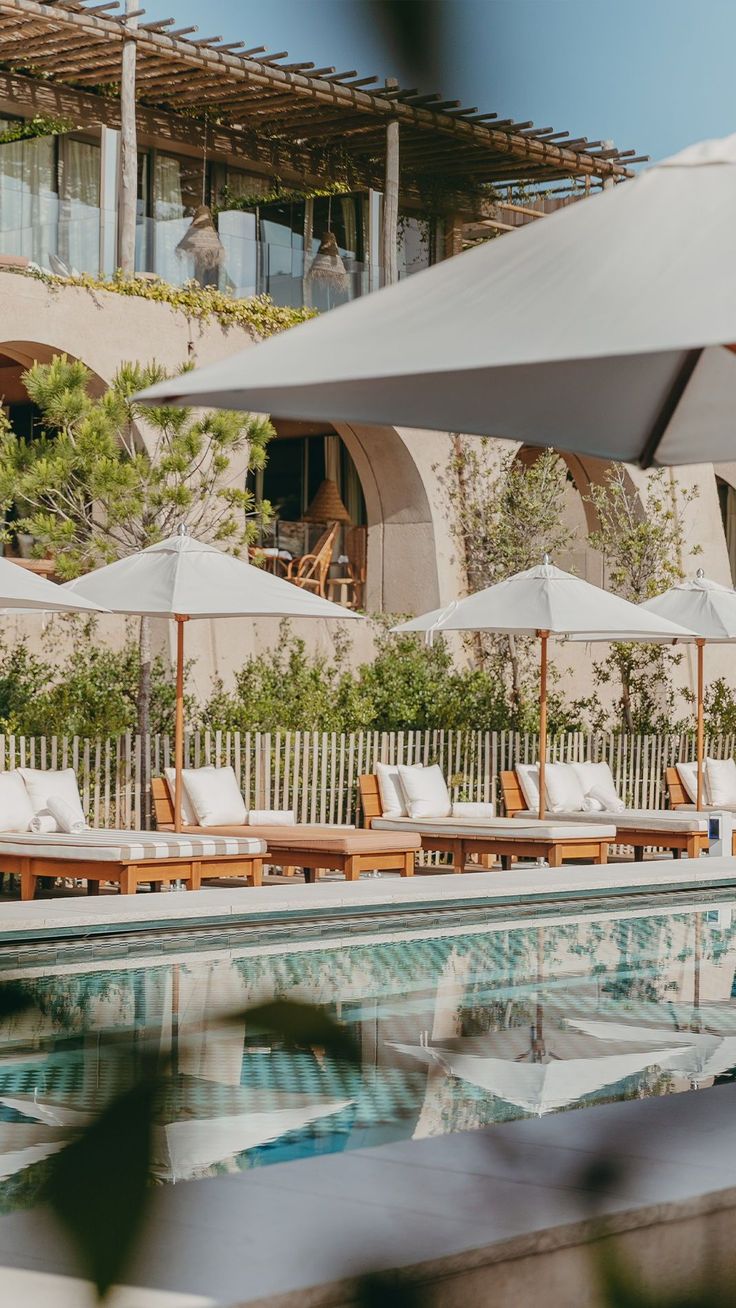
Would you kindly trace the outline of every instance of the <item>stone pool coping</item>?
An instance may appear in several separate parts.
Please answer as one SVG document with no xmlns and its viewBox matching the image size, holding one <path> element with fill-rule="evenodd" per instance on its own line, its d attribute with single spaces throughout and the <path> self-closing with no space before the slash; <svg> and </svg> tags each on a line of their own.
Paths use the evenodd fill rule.
<svg viewBox="0 0 736 1308">
<path fill-rule="evenodd" d="M 321 920 L 336 922 L 358 911 L 363 919 L 371 915 L 448 908 L 497 908 L 556 904 L 653 894 L 736 889 L 736 858 L 702 858 L 695 860 L 652 859 L 641 863 L 614 863 L 606 865 L 566 865 L 560 869 L 532 868 L 418 876 L 408 879 L 389 877 L 363 879 L 353 884 L 334 879 L 315 885 L 276 884 L 257 888 L 242 886 L 160 894 L 71 896 L 27 902 L 7 901 L 0 902 L 0 943 L 69 938 L 217 926 L 239 927 Z"/>
<path fill-rule="evenodd" d="M 434 1306 L 494 1304 L 494 1308 L 535 1302 L 542 1284 L 548 1308 L 596 1302 L 589 1244 L 603 1233 L 617 1233 L 639 1274 L 662 1289 L 668 1278 L 734 1263 L 732 1232 L 736 1198 L 736 1086 L 729 1085 L 656 1099 L 615 1103 L 498 1125 L 489 1129 L 397 1143 L 276 1165 L 153 1191 L 142 1247 L 128 1278 L 130 1287 L 151 1288 L 150 1303 L 180 1308 L 206 1302 L 226 1308 L 334 1308 L 355 1303 L 353 1278 L 368 1270 L 400 1268 Z M 22 1273 L 48 1276 L 49 1295 L 34 1300 L 34 1308 L 67 1308 L 67 1280 L 80 1274 L 67 1245 L 44 1209 L 0 1216 L 0 1303 Z M 603 1199 L 592 1181 L 600 1150 L 614 1151 L 619 1176 Z M 149 1302 L 121 1295 L 120 1308 Z"/>
</svg>

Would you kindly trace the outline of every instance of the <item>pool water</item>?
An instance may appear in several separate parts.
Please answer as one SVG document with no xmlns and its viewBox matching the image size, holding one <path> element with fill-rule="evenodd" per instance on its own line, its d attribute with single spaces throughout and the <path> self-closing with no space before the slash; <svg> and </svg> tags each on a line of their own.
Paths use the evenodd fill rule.
<svg viewBox="0 0 736 1308">
<path fill-rule="evenodd" d="M 31 950 L 0 958 L 0 979 L 19 981 L 30 1001 L 29 1009 L 0 1023 L 0 1211 L 34 1204 L 55 1154 L 119 1090 L 132 1083 L 151 1048 L 167 1053 L 172 1071 L 156 1115 L 153 1180 L 168 1183 L 395 1140 L 454 1132 L 609 1101 L 693 1091 L 733 1078 L 736 1065 L 736 900 L 699 907 L 631 907 L 509 921 L 480 915 L 471 920 L 408 921 L 402 929 L 364 929 L 346 937 L 256 939 L 251 933 L 218 944 L 211 936 L 125 943 L 114 958 L 104 944 L 44 961 Z M 360 1067 L 333 1062 L 321 1048 L 293 1048 L 253 1027 L 247 1009 L 273 998 L 310 1000 L 353 1031 L 360 1053 Z"/>
</svg>

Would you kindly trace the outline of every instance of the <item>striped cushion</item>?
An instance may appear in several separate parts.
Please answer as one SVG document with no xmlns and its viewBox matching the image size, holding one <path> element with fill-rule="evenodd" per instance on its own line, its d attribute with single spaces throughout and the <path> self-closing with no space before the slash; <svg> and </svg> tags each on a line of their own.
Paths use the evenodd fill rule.
<svg viewBox="0 0 736 1308">
<path fill-rule="evenodd" d="M 258 856 L 265 853 L 266 845 L 262 840 L 251 837 L 208 836 L 114 830 L 91 830 L 76 834 L 57 833 L 40 835 L 35 833 L 0 833 L 0 862 L 3 854 L 81 861 L 134 862 L 156 859 L 178 858 L 201 858 L 239 855 Z"/>
</svg>

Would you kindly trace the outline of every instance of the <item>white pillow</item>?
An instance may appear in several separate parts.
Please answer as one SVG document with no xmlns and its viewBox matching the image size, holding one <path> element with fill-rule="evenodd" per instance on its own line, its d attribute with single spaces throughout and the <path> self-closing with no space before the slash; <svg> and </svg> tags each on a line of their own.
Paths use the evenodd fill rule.
<svg viewBox="0 0 736 1308">
<path fill-rule="evenodd" d="M 456 802 L 452 804 L 452 816 L 455 817 L 471 819 L 490 819 L 495 817 L 494 808 L 491 803 L 479 802 Z"/>
<path fill-rule="evenodd" d="M 83 816 L 81 819 L 77 816 L 76 809 L 60 796 L 50 795 L 48 801 L 48 813 L 59 831 L 71 834 L 77 834 L 89 828 Z"/>
<path fill-rule="evenodd" d="M 296 825 L 296 818 L 294 812 L 290 810 L 249 810 L 247 821 L 249 825 L 271 826 Z"/>
<path fill-rule="evenodd" d="M 625 811 L 625 804 L 615 792 L 615 799 L 611 800 L 611 795 L 609 786 L 593 786 L 591 790 L 586 794 L 584 802 L 585 811 L 592 812 L 600 812 L 621 813 Z"/>
<path fill-rule="evenodd" d="M 589 762 L 574 762 L 569 764 L 575 772 L 581 784 L 585 796 L 594 798 L 601 810 L 620 811 L 624 806 L 616 789 L 614 778 L 608 763 L 604 762 L 593 763 Z"/>
<path fill-rule="evenodd" d="M 516 764 L 515 769 L 526 804 L 527 809 L 534 811 L 539 811 L 539 769 L 538 764 Z"/>
<path fill-rule="evenodd" d="M 246 807 L 233 768 L 229 766 L 220 768 L 184 769 L 182 774 L 185 787 L 196 816 L 196 824 L 204 827 L 245 824 L 247 819 Z"/>
<path fill-rule="evenodd" d="M 0 773 L 0 830 L 6 832 L 14 832 L 27 831 L 34 814 L 33 807 L 22 778 L 17 770 Z"/>
<path fill-rule="evenodd" d="M 676 768 L 681 782 L 689 799 L 693 803 L 697 803 L 697 762 L 692 762 L 676 763 Z M 705 759 L 704 763 L 703 782 L 703 799 L 705 803 L 710 803 L 708 787 L 708 777 L 707 764 L 713 760 Z"/>
<path fill-rule="evenodd" d="M 74 820 L 86 823 L 86 818 L 83 809 L 75 772 L 72 768 L 61 770 L 49 770 L 20 768 L 18 771 L 25 785 L 32 809 L 32 815 L 47 810 L 49 797 L 53 796 L 64 801 L 72 811 Z"/>
<path fill-rule="evenodd" d="M 733 759 L 717 760 L 708 758 L 704 764 L 704 781 L 707 780 L 707 790 L 710 804 L 716 807 L 731 807 L 736 806 L 736 763 Z"/>
<path fill-rule="evenodd" d="M 184 779 L 185 770 L 182 772 L 181 818 L 184 825 L 197 825 L 197 816 L 189 797 Z M 165 767 L 164 772 L 170 795 L 172 807 L 174 803 L 175 791 L 176 771 L 174 767 Z M 213 765 L 198 769 L 191 769 L 191 772 L 214 771 Z"/>
<path fill-rule="evenodd" d="M 572 765 L 567 763 L 547 763 L 545 771 L 545 778 L 548 806 L 551 812 L 579 812 L 584 811 L 585 792 L 579 778 Z"/>
<path fill-rule="evenodd" d="M 377 779 L 383 817 L 399 817 L 407 815 L 406 799 L 399 776 L 399 765 L 380 763 L 376 763 L 374 770 Z M 422 768 L 423 764 L 410 765 L 416 768 Z"/>
<path fill-rule="evenodd" d="M 413 818 L 438 818 L 450 816 L 452 811 L 452 804 L 442 770 L 437 764 L 426 768 L 418 768 L 399 765 L 398 772 L 405 798 L 408 815 Z"/>
</svg>

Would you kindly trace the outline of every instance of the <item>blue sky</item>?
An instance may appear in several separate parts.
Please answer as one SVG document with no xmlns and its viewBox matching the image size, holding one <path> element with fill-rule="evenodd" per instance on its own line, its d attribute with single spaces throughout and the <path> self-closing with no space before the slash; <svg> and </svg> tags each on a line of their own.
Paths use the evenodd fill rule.
<svg viewBox="0 0 736 1308">
<path fill-rule="evenodd" d="M 619 146 L 662 157 L 699 138 L 736 132 L 736 0 L 447 0 L 442 44 L 444 64 L 440 73 L 432 73 L 429 88 L 483 109 L 596 139 L 612 137 Z M 271 51 L 286 49 L 295 57 L 381 75 L 412 72 L 398 67 L 362 0 L 210 0 L 148 0 L 148 17 L 174 14 L 179 22 L 197 23 L 202 36 L 220 34 L 227 39 L 245 39 L 248 45 L 266 44 Z"/>
</svg>

